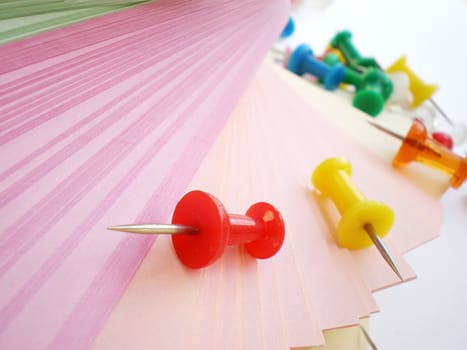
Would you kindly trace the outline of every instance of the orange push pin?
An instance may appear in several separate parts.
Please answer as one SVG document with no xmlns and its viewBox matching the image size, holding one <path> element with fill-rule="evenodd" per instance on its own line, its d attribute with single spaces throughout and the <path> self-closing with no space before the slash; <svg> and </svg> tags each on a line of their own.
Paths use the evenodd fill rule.
<svg viewBox="0 0 467 350">
<path fill-rule="evenodd" d="M 337 228 L 337 237 L 338 243 L 342 246 L 352 250 L 365 248 L 373 244 L 375 245 L 383 257 L 399 278 L 403 279 L 396 265 L 381 239 L 386 235 L 393 225 L 394 219 L 394 212 L 386 205 L 382 203 L 368 200 L 355 185 L 351 178 L 352 169 L 350 164 L 345 158 L 337 157 L 325 160 L 314 171 L 311 179 L 314 186 L 323 194 L 331 197 L 336 207 L 342 216 Z"/>
<path fill-rule="evenodd" d="M 460 157 L 443 145 L 428 137 L 428 133 L 426 128 L 420 120 L 415 119 L 406 137 L 399 135 L 394 132 L 374 123 L 369 123 L 374 127 L 401 140 L 402 144 L 399 150 L 393 160 L 393 166 L 399 167 L 407 164 L 412 161 L 418 161 L 440 171 L 447 173 L 450 177 L 450 183 L 453 188 L 457 188 L 461 186 L 464 181 L 467 177 L 467 158 Z"/>
<path fill-rule="evenodd" d="M 172 224 L 151 224 L 114 226 L 107 228 L 116 231 L 149 234 L 172 234 L 172 240 L 175 251 L 180 261 L 185 265 L 191 268 L 202 268 L 215 262 L 223 253 L 227 245 L 242 245 L 251 256 L 260 259 L 270 258 L 280 250 L 284 239 L 284 223 L 281 215 L 278 210 L 268 203 L 260 202 L 252 205 L 247 211 L 245 215 L 233 214 L 228 214 L 221 202 L 213 196 L 205 192 L 199 191 L 190 191 L 177 204 L 172 219 Z"/>
</svg>

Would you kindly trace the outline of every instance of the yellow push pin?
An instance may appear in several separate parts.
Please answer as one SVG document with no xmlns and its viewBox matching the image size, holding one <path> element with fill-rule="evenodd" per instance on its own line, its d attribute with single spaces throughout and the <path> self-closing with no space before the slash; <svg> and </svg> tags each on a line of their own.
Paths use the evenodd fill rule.
<svg viewBox="0 0 467 350">
<path fill-rule="evenodd" d="M 432 105 L 453 129 L 453 139 L 456 144 L 460 144 L 464 142 L 467 135 L 467 126 L 463 123 L 456 123 L 450 119 L 443 109 L 437 103 L 432 96 L 439 87 L 435 85 L 426 83 L 418 76 L 414 72 L 407 64 L 405 55 L 404 55 L 385 71 L 388 73 L 404 73 L 409 78 L 409 89 L 412 95 L 413 99 L 410 105 L 411 108 L 415 108 L 422 104 L 424 101 L 428 100 Z"/>
<path fill-rule="evenodd" d="M 423 81 L 419 76 L 415 74 L 413 70 L 407 65 L 405 56 L 402 56 L 385 71 L 388 73 L 392 73 L 401 72 L 406 74 L 410 81 L 409 88 L 412 94 L 413 98 L 411 105 L 411 108 L 415 108 L 421 105 L 424 101 L 428 100 L 432 101 L 431 96 L 438 90 L 438 86 L 433 84 L 428 84 Z"/>
<path fill-rule="evenodd" d="M 403 280 L 399 270 L 382 240 L 391 228 L 394 221 L 394 212 L 386 205 L 382 203 L 368 200 L 357 187 L 351 178 L 352 169 L 350 163 L 345 158 L 335 157 L 323 161 L 314 171 L 311 179 L 314 186 L 318 190 L 324 195 L 331 197 L 336 207 L 342 216 L 337 228 L 337 236 L 338 244 L 352 250 L 365 248 L 374 244 L 383 257 L 399 278 Z"/>
</svg>

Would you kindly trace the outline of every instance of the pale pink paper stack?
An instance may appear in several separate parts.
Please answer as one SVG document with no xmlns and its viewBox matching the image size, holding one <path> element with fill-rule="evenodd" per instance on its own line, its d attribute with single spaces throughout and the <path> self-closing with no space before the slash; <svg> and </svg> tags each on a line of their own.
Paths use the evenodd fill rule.
<svg viewBox="0 0 467 350">
<path fill-rule="evenodd" d="M 440 223 L 440 204 L 419 191 L 326 120 L 266 66 L 256 71 L 265 53 L 288 19 L 287 1 L 276 0 L 226 1 L 160 1 L 0 47 L 0 160 L 0 349 L 80 349 L 87 348 L 132 349 L 221 348 L 282 349 L 294 346 L 308 346 L 322 344 L 322 330 L 350 325 L 378 309 L 370 292 L 395 283 L 397 279 L 374 249 L 351 253 L 336 246 L 332 236 L 338 217 L 328 200 L 313 192 L 308 181 L 312 170 L 324 158 L 337 155 L 349 157 L 354 167 L 354 177 L 368 197 L 388 203 L 396 212 L 397 220 L 390 238 L 386 240 L 407 280 L 415 276 L 399 254 L 436 236 Z M 256 201 L 269 201 L 281 210 L 286 224 L 286 240 L 280 253 L 270 260 L 256 261 L 234 246 L 214 265 L 199 271 L 185 269 L 175 258 L 169 239 L 130 235 L 106 231 L 108 225 L 149 222 L 169 222 L 174 206 L 183 193 L 194 188 L 206 190 L 217 196 L 231 212 L 241 213 Z"/>
<path fill-rule="evenodd" d="M 337 246 L 334 237 L 339 215 L 329 199 L 314 191 L 310 183 L 310 176 L 314 168 L 327 157 L 344 156 L 352 162 L 353 179 L 370 199 L 383 201 L 395 210 L 396 223 L 385 241 L 401 270 L 405 280 L 416 277 L 401 254 L 437 236 L 440 226 L 442 210 L 438 202 L 412 185 L 384 162 L 358 144 L 325 117 L 316 112 L 311 103 L 298 96 L 267 64 L 260 69 L 188 188 L 205 190 L 219 197 L 230 212 L 243 213 L 254 202 L 267 201 L 276 205 L 282 213 L 286 224 L 286 240 L 280 252 L 270 260 L 256 261 L 238 247 L 230 247 L 218 263 L 200 271 L 187 270 L 178 262 L 168 237 L 161 237 L 153 247 L 95 344 L 94 349 L 146 348 L 147 344 L 159 344 L 161 348 L 192 347 L 198 349 L 226 348 L 231 349 L 285 349 L 290 347 L 319 345 L 323 342 L 321 330 L 354 325 L 378 309 L 372 295 L 373 291 L 395 284 L 398 279 L 374 247 L 352 252 Z M 132 217 L 123 217 L 119 222 L 127 222 Z"/>
</svg>

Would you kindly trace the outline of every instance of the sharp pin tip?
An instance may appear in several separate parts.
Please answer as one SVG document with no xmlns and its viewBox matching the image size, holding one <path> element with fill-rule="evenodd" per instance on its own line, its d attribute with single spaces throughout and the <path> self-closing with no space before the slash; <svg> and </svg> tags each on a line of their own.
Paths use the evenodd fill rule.
<svg viewBox="0 0 467 350">
<path fill-rule="evenodd" d="M 123 228 L 120 226 L 110 226 L 106 228 L 108 229 L 107 230 L 117 231 L 121 232 Z"/>
<path fill-rule="evenodd" d="M 376 232 L 372 224 L 366 224 L 364 227 L 370 238 L 374 244 L 381 255 L 401 281 L 403 281 L 403 278 L 394 260 L 381 239 Z"/>
<path fill-rule="evenodd" d="M 400 280 L 400 281 L 404 281 L 404 280 L 400 272 L 397 268 L 397 266 L 394 270 L 394 271 Z"/>
<path fill-rule="evenodd" d="M 198 229 L 192 226 L 187 225 L 171 224 L 132 224 L 130 225 L 123 225 L 111 226 L 107 227 L 108 230 L 131 233 L 142 234 L 194 234 L 198 233 Z"/>
</svg>

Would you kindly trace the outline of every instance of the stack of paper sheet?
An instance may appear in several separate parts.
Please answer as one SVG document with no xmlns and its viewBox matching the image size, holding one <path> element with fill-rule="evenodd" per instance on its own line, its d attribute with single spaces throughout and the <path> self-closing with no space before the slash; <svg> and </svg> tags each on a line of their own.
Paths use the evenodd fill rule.
<svg viewBox="0 0 467 350">
<path fill-rule="evenodd" d="M 336 246 L 333 235 L 338 217 L 330 202 L 312 190 L 308 179 L 315 166 L 328 156 L 348 156 L 354 168 L 354 178 L 369 198 L 386 202 L 396 211 L 396 223 L 387 242 L 407 280 L 415 276 L 398 252 L 406 251 L 438 234 L 441 210 L 437 202 L 417 189 L 321 115 L 268 65 L 256 70 L 269 47 L 288 19 L 286 0 L 223 1 L 212 2 L 161 1 L 137 7 L 0 47 L 0 146 L 0 348 L 12 349 L 33 348 L 38 349 L 127 348 L 255 348 L 282 349 L 294 346 L 311 346 L 323 343 L 322 330 L 352 325 L 377 310 L 371 292 L 398 282 L 374 248 L 352 253 Z M 286 242 L 277 257 L 256 262 L 238 247 L 229 248 L 219 262 L 205 269 L 195 271 L 184 268 L 176 259 L 169 239 L 130 235 L 105 231 L 107 226 L 115 224 L 170 221 L 172 210 L 185 191 L 197 188 L 216 194 L 230 212 L 242 213 L 255 201 L 269 201 L 282 211 L 286 225 Z"/>
<path fill-rule="evenodd" d="M 276 204 L 283 214 L 286 225 L 286 240 L 279 254 L 270 260 L 255 261 L 239 248 L 230 248 L 220 262 L 201 271 L 190 271 L 181 266 L 173 252 L 169 237 L 159 238 L 95 344 L 95 349 L 140 348 L 147 344 L 160 343 L 162 348 L 192 346 L 199 348 L 247 348 L 282 349 L 294 346 L 318 345 L 322 341 L 321 330 L 352 325 L 378 309 L 370 292 L 397 283 L 397 278 L 374 248 L 352 252 L 337 246 L 333 236 L 339 217 L 328 200 L 312 190 L 308 180 L 312 171 L 324 158 L 337 155 L 348 157 L 354 168 L 354 178 L 368 198 L 384 201 L 396 211 L 396 223 L 386 243 L 395 255 L 406 280 L 415 276 L 397 251 L 405 251 L 437 235 L 440 223 L 441 209 L 436 201 L 411 185 L 408 181 L 349 137 L 292 90 L 267 64 L 261 68 L 188 188 L 205 190 L 216 195 L 233 213 L 242 213 L 255 201 L 266 201 Z M 119 218 L 120 222 L 131 222 L 132 217 Z M 410 210 L 415 205 L 419 210 Z"/>
<path fill-rule="evenodd" d="M 131 213 L 135 220 L 168 220 L 174 205 L 183 193 L 205 154 L 230 114 L 270 44 L 277 36 L 287 19 L 287 3 L 283 1 L 256 0 L 251 2 L 207 2 L 161 1 L 123 11 L 1 47 L 1 133 L 0 137 L 2 166 L 0 195 L 1 239 L 0 268 L 1 272 L 0 343 L 6 348 L 81 348 L 91 344 L 154 240 L 109 235 L 103 223 Z M 138 203 L 130 208 L 128 202 Z"/>
</svg>

